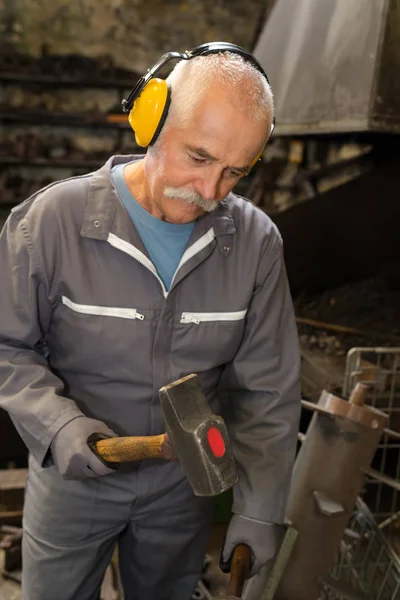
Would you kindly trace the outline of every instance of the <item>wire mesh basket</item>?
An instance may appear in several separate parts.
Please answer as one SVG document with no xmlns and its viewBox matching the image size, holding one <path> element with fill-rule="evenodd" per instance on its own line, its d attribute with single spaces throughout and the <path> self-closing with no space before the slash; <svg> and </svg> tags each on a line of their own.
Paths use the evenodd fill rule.
<svg viewBox="0 0 400 600">
<path fill-rule="evenodd" d="M 362 500 L 358 499 L 356 507 L 342 540 L 335 563 L 328 578 L 324 579 L 322 593 L 320 600 L 400 600 L 400 560 L 383 534 L 370 510 Z"/>
<path fill-rule="evenodd" d="M 365 383 L 369 389 L 367 404 L 385 412 L 389 417 L 388 428 L 392 431 L 392 436 L 384 432 L 373 462 L 373 468 L 367 475 L 365 490 L 363 497 L 378 521 L 389 517 L 400 510 L 400 361 L 400 348 L 380 347 L 352 348 L 347 354 L 346 367 L 343 390 L 343 395 L 347 398 L 357 382 Z"/>
</svg>

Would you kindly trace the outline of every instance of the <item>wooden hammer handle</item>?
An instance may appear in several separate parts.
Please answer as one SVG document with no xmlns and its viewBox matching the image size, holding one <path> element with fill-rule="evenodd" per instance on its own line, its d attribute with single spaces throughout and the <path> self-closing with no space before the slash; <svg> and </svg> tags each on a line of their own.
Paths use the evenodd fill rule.
<svg viewBox="0 0 400 600">
<path fill-rule="evenodd" d="M 163 458 L 162 449 L 162 445 L 164 442 L 164 434 L 156 436 L 140 436 L 118 437 L 100 440 L 90 445 L 93 450 L 104 460 L 111 463 L 115 463 L 137 461 L 150 458 Z"/>
<path fill-rule="evenodd" d="M 244 584 L 249 575 L 251 563 L 251 551 L 248 545 L 244 544 L 239 544 L 235 549 L 231 564 L 231 576 L 228 590 L 228 594 L 233 596 L 240 597 L 242 593 Z"/>
</svg>

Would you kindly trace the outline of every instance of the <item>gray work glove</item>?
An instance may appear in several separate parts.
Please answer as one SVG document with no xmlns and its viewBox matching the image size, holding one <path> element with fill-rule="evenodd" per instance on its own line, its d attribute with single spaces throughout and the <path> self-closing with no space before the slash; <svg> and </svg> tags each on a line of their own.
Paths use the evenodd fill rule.
<svg viewBox="0 0 400 600">
<path fill-rule="evenodd" d="M 102 476 L 115 472 L 115 469 L 110 468 L 99 459 L 96 456 L 89 447 L 87 441 L 92 434 L 99 433 L 106 437 L 118 437 L 104 422 L 83 416 L 79 416 L 70 421 L 59 430 L 51 442 L 51 453 L 55 466 L 64 479 L 84 479 Z"/>
<path fill-rule="evenodd" d="M 240 515 L 234 514 L 230 521 L 224 543 L 221 555 L 220 567 L 222 571 L 229 572 L 233 553 L 237 545 L 243 543 L 250 547 L 252 556 L 251 567 L 249 577 L 253 576 L 265 565 L 272 562 L 281 544 L 284 534 L 284 526 L 254 519 Z"/>
</svg>

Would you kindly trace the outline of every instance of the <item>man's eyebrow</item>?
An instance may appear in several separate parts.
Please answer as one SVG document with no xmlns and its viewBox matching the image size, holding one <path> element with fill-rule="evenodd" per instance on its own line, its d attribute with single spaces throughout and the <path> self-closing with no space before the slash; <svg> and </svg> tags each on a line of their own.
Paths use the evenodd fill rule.
<svg viewBox="0 0 400 600">
<path fill-rule="evenodd" d="M 196 154 L 201 157 L 212 161 L 217 161 L 218 159 L 210 154 L 207 150 L 201 147 L 199 147 L 187 146 L 188 149 Z M 232 166 L 228 167 L 230 169 L 244 174 L 248 172 L 250 167 L 250 165 L 245 165 L 247 166 L 240 167 L 236 167 Z"/>
<path fill-rule="evenodd" d="M 201 147 L 195 147 L 188 145 L 187 148 L 191 151 L 199 155 L 200 157 L 208 159 L 208 160 L 217 161 L 218 159 L 210 154 L 208 151 Z"/>
</svg>

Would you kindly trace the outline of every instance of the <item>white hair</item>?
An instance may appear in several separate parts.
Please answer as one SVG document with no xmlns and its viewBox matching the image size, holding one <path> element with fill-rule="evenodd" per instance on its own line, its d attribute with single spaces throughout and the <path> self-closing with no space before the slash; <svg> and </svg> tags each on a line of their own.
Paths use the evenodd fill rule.
<svg viewBox="0 0 400 600">
<path fill-rule="evenodd" d="M 171 89 L 171 102 L 165 125 L 157 142 L 162 138 L 162 134 L 171 122 L 185 123 L 211 86 L 222 85 L 240 112 L 249 116 L 251 120 L 272 122 L 274 110 L 273 97 L 270 86 L 262 73 L 250 62 L 241 56 L 231 52 L 222 52 L 179 61 L 166 80 Z"/>
</svg>

